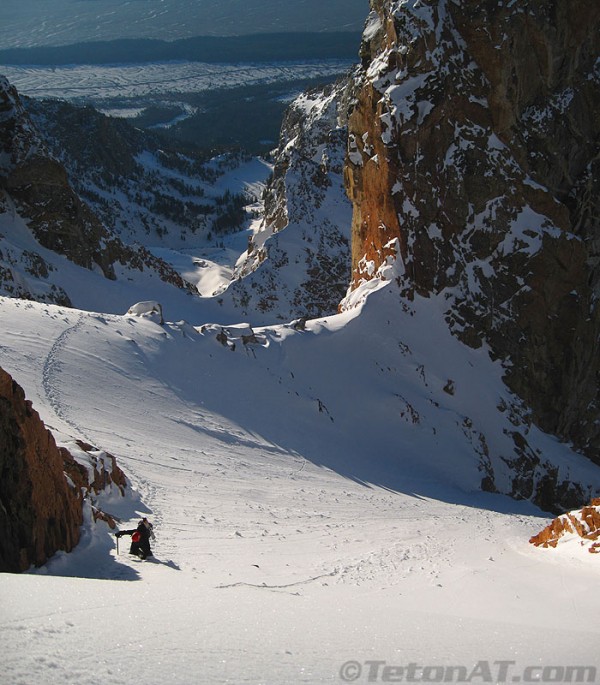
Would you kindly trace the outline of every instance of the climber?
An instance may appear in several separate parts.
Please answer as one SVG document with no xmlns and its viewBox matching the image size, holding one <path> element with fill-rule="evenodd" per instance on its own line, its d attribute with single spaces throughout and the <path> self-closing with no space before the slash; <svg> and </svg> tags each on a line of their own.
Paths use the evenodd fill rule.
<svg viewBox="0 0 600 685">
<path fill-rule="evenodd" d="M 150 538 L 155 539 L 152 525 L 145 516 L 139 523 L 136 529 L 119 531 L 115 534 L 118 539 L 124 535 L 131 535 L 132 541 L 130 549 L 130 553 L 135 555 L 143 560 L 152 555 L 150 544 Z"/>
</svg>

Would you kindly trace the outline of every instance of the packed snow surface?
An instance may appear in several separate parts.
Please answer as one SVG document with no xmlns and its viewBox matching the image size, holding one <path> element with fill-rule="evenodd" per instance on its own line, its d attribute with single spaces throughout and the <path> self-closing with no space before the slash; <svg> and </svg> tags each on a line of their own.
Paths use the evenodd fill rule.
<svg viewBox="0 0 600 685">
<path fill-rule="evenodd" d="M 119 554 L 106 524 L 86 524 L 79 548 L 23 575 L 0 575 L 0 637 L 3 647 L 1 683 L 153 684 L 390 682 L 402 672 L 404 682 L 521 682 L 580 675 L 583 683 L 600 668 L 599 561 L 573 542 L 552 552 L 531 547 L 527 540 L 547 523 L 547 516 L 529 504 L 477 491 L 480 475 L 458 418 L 466 413 L 499 422 L 492 409 L 506 390 L 485 351 L 465 349 L 438 325 L 440 302 L 416 299 L 413 310 L 401 316 L 390 288 L 382 288 L 347 313 L 308 322 L 304 331 L 287 324 L 252 330 L 248 324 L 213 326 L 199 320 L 173 322 L 166 306 L 164 325 L 136 316 L 110 315 L 0 298 L 0 363 L 19 383 L 62 445 L 78 437 L 113 454 L 131 479 L 132 489 L 126 499 L 113 492 L 99 498 L 104 509 L 122 518 L 120 528 L 130 528 L 145 514 L 155 526 L 154 558 L 142 562 L 128 555 L 127 538 L 121 538 Z M 534 440 L 557 460 L 572 458 L 574 470 L 593 469 L 542 434 Z M 450 377 L 457 381 L 453 396 L 440 389 Z"/>
</svg>

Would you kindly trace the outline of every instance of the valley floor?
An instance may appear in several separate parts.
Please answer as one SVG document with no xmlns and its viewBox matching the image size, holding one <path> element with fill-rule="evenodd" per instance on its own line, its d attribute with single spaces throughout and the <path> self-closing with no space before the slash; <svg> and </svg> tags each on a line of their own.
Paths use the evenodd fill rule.
<svg viewBox="0 0 600 685">
<path fill-rule="evenodd" d="M 123 317 L 98 315 L 0 298 L 0 363 L 24 387 L 28 397 L 63 445 L 78 436 L 116 455 L 136 491 L 126 499 L 108 495 L 100 504 L 123 518 L 123 528 L 147 513 L 156 528 L 155 558 L 142 562 L 128 556 L 124 537 L 117 555 L 113 538 L 102 524 L 87 528 L 80 547 L 71 555 L 58 554 L 47 566 L 24 575 L 0 575 L 0 637 L 3 647 L 0 680 L 8 685 L 36 683 L 123 684 L 254 683 L 441 682 L 587 682 L 594 671 L 568 671 L 574 665 L 600 669 L 599 560 L 573 544 L 553 552 L 532 548 L 527 540 L 547 523 L 538 509 L 503 497 L 464 492 L 449 486 L 437 498 L 425 475 L 406 478 L 404 489 L 375 485 L 319 463 L 254 429 L 252 401 L 265 402 L 266 394 L 240 374 L 235 388 L 221 366 L 239 357 L 200 339 L 201 356 L 196 357 L 183 327 L 174 357 L 152 355 L 174 331 Z M 211 392 L 218 386 L 233 410 L 211 404 Z M 247 406 L 246 421 L 239 420 L 241 406 Z M 185 368 L 190 372 L 190 386 L 184 384 Z"/>
</svg>

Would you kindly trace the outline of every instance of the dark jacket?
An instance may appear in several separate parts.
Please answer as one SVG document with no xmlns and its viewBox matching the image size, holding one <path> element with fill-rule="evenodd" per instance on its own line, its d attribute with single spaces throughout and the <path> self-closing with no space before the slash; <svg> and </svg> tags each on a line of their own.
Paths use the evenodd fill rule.
<svg viewBox="0 0 600 685">
<path fill-rule="evenodd" d="M 154 536 L 151 523 L 146 524 L 141 520 L 136 529 L 121 531 L 117 532 L 117 537 L 121 537 L 123 535 L 132 535 L 137 532 L 139 535 L 139 540 L 131 542 L 130 553 L 135 555 L 143 559 L 152 555 L 150 544 L 150 538 Z"/>
</svg>

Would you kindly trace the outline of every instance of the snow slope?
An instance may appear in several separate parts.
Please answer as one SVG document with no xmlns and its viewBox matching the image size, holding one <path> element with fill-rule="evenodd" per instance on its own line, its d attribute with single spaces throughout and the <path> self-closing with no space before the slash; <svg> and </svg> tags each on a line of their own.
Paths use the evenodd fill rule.
<svg viewBox="0 0 600 685">
<path fill-rule="evenodd" d="M 599 667 L 600 639 L 597 558 L 574 545 L 555 553 L 531 547 L 526 541 L 546 524 L 546 517 L 529 504 L 478 491 L 481 459 L 471 439 L 478 429 L 486 434 L 491 455 L 502 454 L 506 417 L 497 405 L 514 402 L 500 381 L 501 371 L 482 350 L 469 350 L 452 338 L 443 324 L 441 301 L 418 299 L 400 316 L 393 286 L 381 288 L 346 313 L 307 323 L 303 332 L 288 324 L 252 330 L 246 323 L 223 328 L 199 321 L 199 310 L 189 311 L 188 321 L 160 326 L 142 318 L 100 314 L 0 298 L 0 364 L 13 375 L 63 445 L 78 436 L 116 455 L 135 487 L 135 496 L 103 503 L 129 526 L 147 512 L 156 529 L 155 560 L 140 562 L 128 557 L 123 539 L 118 557 L 107 529 L 87 526 L 82 545 L 71 555 L 57 555 L 46 567 L 21 576 L 0 576 L 0 626 L 3 683 L 286 683 L 387 682 L 392 672 L 383 668 L 415 665 L 411 681 L 434 681 L 439 674 L 458 680 L 447 668 L 478 669 L 470 682 L 504 682 L 495 662 L 504 660 L 512 678 L 549 680 L 567 666 Z M 530 428 L 527 440 L 566 472 L 600 490 L 598 470 L 555 441 Z M 471 419 L 472 434 L 464 429 L 464 417 Z M 443 390 L 454 379 L 453 395 Z"/>
</svg>

